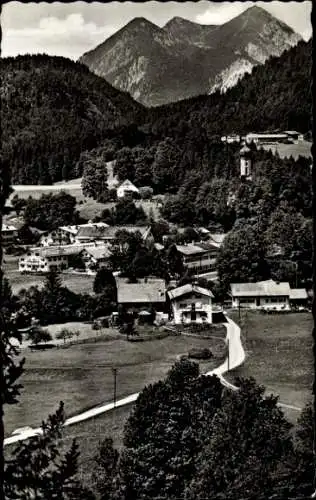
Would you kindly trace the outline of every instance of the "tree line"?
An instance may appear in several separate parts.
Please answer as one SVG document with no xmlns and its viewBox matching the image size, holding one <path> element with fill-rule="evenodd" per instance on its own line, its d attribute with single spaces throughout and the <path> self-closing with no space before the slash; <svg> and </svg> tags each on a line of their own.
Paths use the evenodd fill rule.
<svg viewBox="0 0 316 500">
<path fill-rule="evenodd" d="M 311 55 L 311 41 L 300 43 L 277 57 L 270 58 L 264 65 L 255 67 L 250 75 L 245 75 L 237 85 L 223 94 L 217 92 L 209 96 L 201 96 L 156 108 L 145 109 L 126 94 L 113 88 L 104 80 L 91 73 L 84 65 L 62 58 L 43 55 L 22 56 L 2 59 L 1 66 L 3 76 L 1 88 L 2 106 L 1 114 L 3 126 L 3 160 L 7 169 L 11 170 L 13 182 L 17 184 L 43 184 L 80 177 L 85 169 L 88 178 L 90 167 L 117 157 L 117 172 L 120 178 L 133 178 L 137 184 L 148 185 L 151 180 L 149 173 L 150 165 L 154 165 L 153 169 L 157 190 L 165 189 L 169 182 L 168 176 L 184 175 L 188 167 L 198 163 L 212 167 L 213 162 L 209 155 L 209 143 L 225 134 L 276 129 L 295 130 L 305 133 L 311 131 L 311 96 L 310 87 Z M 170 171 L 160 167 L 161 161 L 166 162 L 166 155 L 171 163 Z M 177 172 L 173 172 L 174 158 L 177 158 Z"/>
</svg>

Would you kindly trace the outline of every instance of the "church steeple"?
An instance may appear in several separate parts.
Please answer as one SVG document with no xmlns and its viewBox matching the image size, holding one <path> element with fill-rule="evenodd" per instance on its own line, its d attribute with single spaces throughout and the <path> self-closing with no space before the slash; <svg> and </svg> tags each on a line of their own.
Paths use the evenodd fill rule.
<svg viewBox="0 0 316 500">
<path fill-rule="evenodd" d="M 252 180 L 252 156 L 251 151 L 248 147 L 247 145 L 244 145 L 240 151 L 240 177 L 248 180 Z"/>
</svg>

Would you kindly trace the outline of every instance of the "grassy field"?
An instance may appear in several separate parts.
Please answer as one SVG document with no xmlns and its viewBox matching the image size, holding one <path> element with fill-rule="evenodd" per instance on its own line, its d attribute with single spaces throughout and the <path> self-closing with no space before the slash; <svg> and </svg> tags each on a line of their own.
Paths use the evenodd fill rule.
<svg viewBox="0 0 316 500">
<path fill-rule="evenodd" d="M 111 208 L 116 204 L 114 202 L 110 202 L 105 204 L 99 203 L 91 198 L 86 200 L 83 202 L 78 204 L 77 208 L 82 218 L 89 220 L 93 220 L 96 216 L 100 216 L 103 210 Z M 144 200 L 137 200 L 136 203 L 137 206 L 141 206 L 148 217 L 152 215 L 156 219 L 158 219 L 160 215 L 159 209 L 155 200 L 150 201 Z"/>
<path fill-rule="evenodd" d="M 111 208 L 115 203 L 100 203 L 83 195 L 81 185 L 82 178 L 78 178 L 69 181 L 59 182 L 52 185 L 16 185 L 12 186 L 14 190 L 9 199 L 9 202 L 16 194 L 21 198 L 26 199 L 30 196 L 36 199 L 40 198 L 43 194 L 48 194 L 50 193 L 55 194 L 62 190 L 75 197 L 77 201 L 77 208 L 82 218 L 89 220 L 93 220 L 96 216 L 100 216 L 103 210 L 107 208 Z M 141 205 L 148 216 L 152 214 L 155 218 L 159 218 L 159 210 L 155 201 L 145 201 L 141 200 L 136 202 L 137 205 Z"/>
<path fill-rule="evenodd" d="M 32 286 L 37 286 L 41 287 L 43 284 L 46 276 L 28 274 L 24 275 L 20 273 L 16 270 L 8 269 L 4 266 L 5 275 L 9 280 L 14 294 L 18 293 L 21 289 L 25 288 L 26 289 Z M 79 274 L 72 274 L 63 273 L 61 276 L 63 285 L 71 290 L 76 293 L 93 293 L 93 287 L 94 277 L 93 275 Z"/>
<path fill-rule="evenodd" d="M 312 158 L 311 150 L 312 142 L 302 141 L 295 144 L 288 144 L 266 145 L 261 146 L 266 150 L 271 150 L 275 154 L 276 150 L 281 158 L 289 157 L 292 155 L 294 159 L 297 159 L 299 155 Z"/>
<path fill-rule="evenodd" d="M 273 393 L 279 395 L 280 401 L 287 404 L 302 407 L 312 398 L 313 368 L 312 335 L 313 319 L 310 313 L 296 313 L 285 315 L 263 315 L 259 313 L 242 311 L 240 321 L 237 313 L 229 314 L 241 327 L 247 357 L 244 364 L 229 374 L 227 378 L 231 380 L 236 376 L 253 376 L 257 381 L 265 386 L 268 393 Z M 289 419 L 295 422 L 299 413 L 293 410 L 284 410 Z"/>
<path fill-rule="evenodd" d="M 193 347 L 218 347 L 218 340 L 202 339 L 172 336 L 164 339 L 156 339 L 144 342 L 128 342 L 124 339 L 77 345 L 72 346 L 66 349 L 55 349 L 47 351 L 35 352 L 23 351 L 26 358 L 25 371 L 21 379 L 24 389 L 21 395 L 19 404 L 8 408 L 5 416 L 6 430 L 7 435 L 17 428 L 28 425 L 34 426 L 39 425 L 44 418 L 55 409 L 60 401 L 64 400 L 67 415 L 70 416 L 90 407 L 112 400 L 113 388 L 112 366 L 118 367 L 117 382 L 117 398 L 123 397 L 140 390 L 147 384 L 162 379 L 178 357 L 187 353 Z M 208 370 L 218 365 L 220 359 L 214 359 L 201 364 L 203 371 Z"/>
</svg>

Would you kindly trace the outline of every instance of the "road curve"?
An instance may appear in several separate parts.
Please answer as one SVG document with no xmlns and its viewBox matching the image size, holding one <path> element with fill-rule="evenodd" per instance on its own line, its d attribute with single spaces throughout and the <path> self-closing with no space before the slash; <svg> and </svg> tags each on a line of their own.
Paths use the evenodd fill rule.
<svg viewBox="0 0 316 500">
<path fill-rule="evenodd" d="M 224 362 L 219 367 L 204 374 L 205 376 L 217 375 L 224 386 L 232 390 L 238 390 L 238 388 L 226 380 L 222 375 L 241 365 L 245 360 L 245 352 L 241 340 L 241 331 L 239 326 L 226 316 L 227 321 L 226 325 L 227 331 L 226 339 L 225 340 L 228 347 L 228 356 Z M 65 421 L 64 425 L 67 426 L 73 425 L 92 418 L 116 408 L 130 404 L 136 401 L 140 393 L 135 393 L 116 401 L 115 406 L 113 401 L 104 405 L 96 407 L 69 418 Z M 4 446 L 12 444 L 41 434 L 43 429 L 39 428 L 35 428 L 21 432 L 20 434 L 12 435 L 4 440 Z M 279 406 L 300 411 L 302 409 L 297 407 L 280 403 Z"/>
</svg>

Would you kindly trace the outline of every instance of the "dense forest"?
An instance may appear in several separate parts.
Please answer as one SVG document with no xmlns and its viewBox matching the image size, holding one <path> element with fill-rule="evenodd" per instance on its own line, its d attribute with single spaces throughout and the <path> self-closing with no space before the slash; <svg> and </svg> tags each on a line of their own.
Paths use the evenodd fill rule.
<svg viewBox="0 0 316 500">
<path fill-rule="evenodd" d="M 94 75 L 84 66 L 61 57 L 39 56 L 21 56 L 3 59 L 1 63 L 2 77 L 1 87 L 3 144 L 3 163 L 12 171 L 12 183 L 48 183 L 81 176 L 87 165 L 99 164 L 105 168 L 105 160 L 118 159 L 117 173 L 121 179 L 127 176 L 139 185 L 154 184 L 159 193 L 169 181 L 169 175 L 175 175 L 179 182 L 184 179 L 188 170 L 204 168 L 212 175 L 227 176 L 227 171 L 212 172 L 219 136 L 228 133 L 240 133 L 270 129 L 294 129 L 305 133 L 311 130 L 311 42 L 300 42 L 297 46 L 285 52 L 280 58 L 272 57 L 265 65 L 254 68 L 251 75 L 247 75 L 233 88 L 225 94 L 216 93 L 209 96 L 201 96 L 162 107 L 146 109 L 137 103 L 128 95 L 113 88 L 103 79 Z M 161 169 L 162 156 L 169 157 L 172 164 L 176 163 L 176 171 L 170 174 L 169 167 Z M 169 190 L 175 193 L 176 187 L 170 186 Z"/>
<path fill-rule="evenodd" d="M 45 55 L 28 55 L 2 59 L 1 64 L 1 112 L 3 161 L 11 170 L 13 183 L 26 184 L 40 183 L 45 184 L 74 177 L 75 173 L 74 169 L 81 152 L 96 147 L 102 139 L 122 134 L 123 138 L 127 127 L 142 111 L 142 106 L 137 103 L 127 94 L 116 90 L 103 79 L 92 74 L 85 66 L 61 57 L 52 57 Z M 132 131 L 126 135 L 133 135 Z"/>
<path fill-rule="evenodd" d="M 159 134 L 176 136 L 182 134 L 181 125 L 184 124 L 191 129 L 200 129 L 205 130 L 207 136 L 228 134 L 233 132 L 242 134 L 251 131 L 260 131 L 277 129 L 290 130 L 296 130 L 305 133 L 311 129 L 311 108 L 312 104 L 311 85 L 312 41 L 304 42 L 299 42 L 298 45 L 286 51 L 279 57 L 272 57 L 263 65 L 255 66 L 251 74 L 247 74 L 232 88 L 222 95 L 218 92 L 208 96 L 201 96 L 151 110 L 151 120 L 152 128 Z"/>
</svg>

